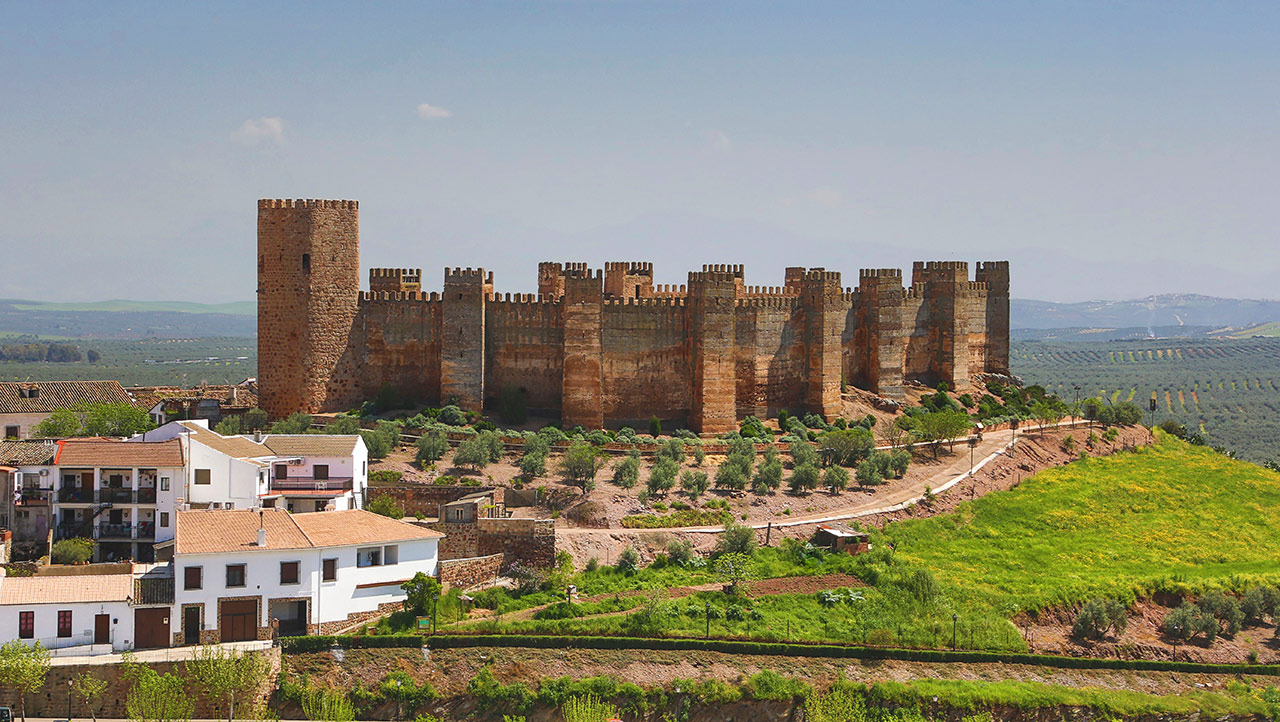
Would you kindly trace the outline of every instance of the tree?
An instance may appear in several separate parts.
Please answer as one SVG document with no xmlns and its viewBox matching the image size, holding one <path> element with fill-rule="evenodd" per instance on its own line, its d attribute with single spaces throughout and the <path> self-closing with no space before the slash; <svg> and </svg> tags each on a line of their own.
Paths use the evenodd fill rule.
<svg viewBox="0 0 1280 722">
<path fill-rule="evenodd" d="M 241 418 L 241 426 L 244 432 L 259 430 L 265 428 L 269 420 L 269 416 L 265 410 L 255 407 L 245 412 Z"/>
<path fill-rule="evenodd" d="M 758 466 L 753 482 L 756 493 L 763 494 L 776 489 L 781 485 L 783 473 L 783 467 L 780 457 L 771 447 L 766 453 L 764 459 Z"/>
<path fill-rule="evenodd" d="M 446 405 L 440 409 L 437 415 L 437 420 L 441 423 L 450 426 L 464 426 L 467 422 L 467 415 L 457 405 Z"/>
<path fill-rule="evenodd" d="M 789 445 L 789 451 L 791 455 L 793 463 L 793 468 L 806 464 L 816 464 L 818 457 L 817 450 L 811 443 L 806 440 L 792 440 Z"/>
<path fill-rule="evenodd" d="M 820 481 L 820 473 L 817 467 L 811 464 L 804 464 L 794 469 L 789 481 L 790 490 L 794 493 L 799 493 L 803 491 L 809 491 L 817 488 Z"/>
<path fill-rule="evenodd" d="M 833 495 L 845 490 L 848 486 L 850 478 L 849 472 L 845 467 L 839 466 L 830 466 L 823 472 L 823 485 L 830 489 Z"/>
<path fill-rule="evenodd" d="M 488 455 L 488 462 L 495 463 L 500 461 L 505 451 L 505 447 L 501 437 L 496 431 L 490 430 L 486 430 L 477 435 L 477 440 L 484 445 Z"/>
<path fill-rule="evenodd" d="M 525 393 L 513 384 L 508 383 L 503 388 L 500 401 L 499 416 L 506 425 L 520 425 L 526 423 L 528 416 L 528 405 Z"/>
<path fill-rule="evenodd" d="M 717 542 L 717 550 L 722 553 L 740 553 L 749 554 L 756 548 L 756 539 L 755 530 L 751 527 L 740 524 L 731 519 L 725 524 Z"/>
<path fill-rule="evenodd" d="M 661 436 L 662 429 L 660 421 L 656 415 L 652 415 L 648 423 L 649 430 L 649 434 L 655 438 Z"/>
<path fill-rule="evenodd" d="M 598 699 L 591 693 L 584 696 L 570 697 L 561 710 L 561 714 L 565 722 L 606 722 L 610 719 L 618 717 L 618 710 L 613 705 Z"/>
<path fill-rule="evenodd" d="M 0 686 L 12 688 L 18 693 L 21 705 L 21 715 L 25 722 L 25 703 L 26 695 L 36 693 L 44 687 L 46 676 L 50 666 L 50 653 L 37 641 L 32 647 L 19 640 L 11 640 L 0 647 Z"/>
<path fill-rule="evenodd" d="M 678 465 L 683 463 L 685 459 L 684 441 L 682 439 L 672 438 L 662 443 L 657 452 L 657 459 L 669 459 Z"/>
<path fill-rule="evenodd" d="M 601 458 L 598 450 L 588 442 L 582 441 L 574 441 L 566 452 L 560 466 L 561 473 L 573 483 L 581 488 L 584 495 L 594 488 L 594 480 L 599 470 L 601 463 Z"/>
<path fill-rule="evenodd" d="M 93 554 L 94 544 L 93 539 L 83 538 L 61 539 L 54 543 L 51 550 L 51 562 L 55 564 L 81 564 L 89 561 Z"/>
<path fill-rule="evenodd" d="M 522 475 L 529 479 L 536 478 L 546 474 L 546 463 L 550 450 L 550 445 L 546 440 L 535 434 L 526 434 L 524 451 L 518 463 Z"/>
<path fill-rule="evenodd" d="M 694 466 L 702 466 L 705 461 L 706 454 L 700 442 L 693 445 L 693 449 L 692 453 Z"/>
<path fill-rule="evenodd" d="M 125 705 L 126 716 L 135 722 L 189 722 L 193 716 L 194 705 L 186 690 L 186 679 L 173 673 L 160 674 L 150 667 L 134 661 L 131 653 L 126 652 L 122 666 L 123 676 L 131 682 Z"/>
<path fill-rule="evenodd" d="M 682 490 L 688 494 L 689 498 L 695 500 L 705 493 L 709 486 L 709 479 L 707 473 L 700 471 L 686 470 L 682 472 L 680 479 Z"/>
<path fill-rule="evenodd" d="M 80 415 L 68 409 L 57 409 L 32 429 L 31 436 L 37 438 L 63 438 L 79 436 L 83 435 L 83 427 Z"/>
<path fill-rule="evenodd" d="M 630 489 L 634 487 L 638 481 L 640 466 L 640 461 L 639 457 L 627 456 L 620 461 L 614 466 L 613 483 L 624 489 Z"/>
<path fill-rule="evenodd" d="M 672 539 L 667 543 L 666 552 L 671 563 L 684 566 L 693 560 L 695 553 L 692 543 L 687 540 L 681 539 Z"/>
<path fill-rule="evenodd" d="M 375 460 L 387 458 L 392 448 L 385 435 L 373 430 L 362 430 L 358 433 L 364 441 L 369 458 Z"/>
<path fill-rule="evenodd" d="M 906 445 L 910 432 L 897 423 L 890 423 L 884 427 L 883 434 L 884 439 L 892 449 L 896 450 Z"/>
<path fill-rule="evenodd" d="M 911 462 L 911 453 L 904 449 L 896 449 L 888 454 L 890 470 L 896 478 L 902 478 L 905 474 Z"/>
<path fill-rule="evenodd" d="M 270 433 L 275 434 L 305 434 L 310 432 L 312 424 L 312 417 L 308 414 L 300 412 L 295 412 L 284 419 L 274 422 L 270 428 Z"/>
<path fill-rule="evenodd" d="M 100 352 L 94 349 L 89 349 L 86 353 L 86 358 L 89 363 L 94 364 L 100 361 L 101 357 Z"/>
<path fill-rule="evenodd" d="M 225 436 L 233 436 L 241 434 L 241 420 L 240 416 L 227 416 L 220 421 L 214 428 L 215 433 Z"/>
<path fill-rule="evenodd" d="M 366 506 L 367 511 L 394 519 L 402 519 L 405 514 L 404 509 L 389 495 L 384 494 L 376 497 L 369 502 Z"/>
<path fill-rule="evenodd" d="M 209 646 L 196 648 L 191 658 L 183 663 L 184 673 L 208 699 L 225 701 L 228 722 L 234 721 L 237 702 L 250 697 L 260 688 L 267 679 L 270 671 L 269 665 L 264 655 L 250 652 L 240 652 Z"/>
<path fill-rule="evenodd" d="M 98 678 L 86 672 L 82 672 L 72 683 L 72 688 L 75 695 L 80 698 L 82 704 L 90 713 L 92 719 L 96 722 L 96 700 L 101 696 L 108 686 L 106 681 Z"/>
<path fill-rule="evenodd" d="M 1162 626 L 1165 634 L 1174 639 L 1188 641 L 1201 634 L 1205 635 L 1206 640 L 1211 643 L 1216 637 L 1219 629 L 1218 621 L 1210 615 L 1204 614 L 1197 606 L 1185 601 L 1180 606 L 1171 611 L 1165 616 Z"/>
<path fill-rule="evenodd" d="M 819 455 L 826 464 L 838 464 L 842 466 L 853 466 L 872 452 L 875 446 L 874 438 L 869 430 L 859 427 L 850 429 L 826 431 L 819 438 Z"/>
<path fill-rule="evenodd" d="M 487 443 L 478 436 L 463 440 L 458 446 L 453 457 L 453 465 L 470 467 L 476 471 L 480 471 L 490 463 L 490 455 Z"/>
<path fill-rule="evenodd" d="M 664 494 L 674 487 L 679 470 L 678 463 L 669 458 L 660 458 L 652 468 L 646 486 L 651 495 Z"/>
<path fill-rule="evenodd" d="M 879 469 L 878 465 L 868 460 L 858 466 L 855 475 L 856 480 L 860 487 L 864 488 L 881 484 L 884 478 Z"/>
<path fill-rule="evenodd" d="M 344 414 L 336 416 L 333 421 L 324 427 L 323 432 L 330 435 L 353 435 L 359 433 L 361 429 L 360 420 L 357 416 Z"/>
<path fill-rule="evenodd" d="M 1127 617 L 1125 605 L 1120 600 L 1095 598 L 1086 602 L 1078 612 L 1073 624 L 1073 635 L 1082 638 L 1102 639 L 1108 631 L 1114 629 L 1117 636 L 1122 635 L 1127 625 Z"/>
<path fill-rule="evenodd" d="M 639 567 L 640 560 L 638 552 L 632 547 L 628 545 L 619 555 L 615 567 L 616 571 L 629 575 L 635 572 Z"/>
<path fill-rule="evenodd" d="M 716 470 L 715 485 L 719 488 L 724 488 L 736 490 L 741 490 L 746 488 L 749 466 L 745 470 L 743 464 L 729 458 Z"/>
<path fill-rule="evenodd" d="M 941 444 L 945 441 L 954 443 L 954 439 L 968 432 L 972 426 L 972 422 L 968 416 L 962 412 L 949 410 L 926 413 L 918 416 L 916 430 L 922 440 L 930 444 L 934 457 L 938 458 Z"/>
<path fill-rule="evenodd" d="M 403 605 L 405 610 L 411 612 L 418 617 L 425 616 L 429 606 L 436 603 L 442 592 L 442 585 L 438 580 L 419 571 L 410 580 L 403 583 L 400 587 L 407 593 Z"/>
<path fill-rule="evenodd" d="M 422 467 L 429 463 L 434 462 L 442 458 L 449 451 L 449 443 L 443 434 L 436 432 L 427 432 L 422 435 L 416 443 L 415 461 Z"/>
<path fill-rule="evenodd" d="M 717 557 L 713 565 L 713 572 L 719 576 L 722 580 L 728 583 L 730 593 L 736 592 L 739 584 L 749 579 L 751 558 L 748 554 L 739 552 L 724 553 Z"/>
</svg>

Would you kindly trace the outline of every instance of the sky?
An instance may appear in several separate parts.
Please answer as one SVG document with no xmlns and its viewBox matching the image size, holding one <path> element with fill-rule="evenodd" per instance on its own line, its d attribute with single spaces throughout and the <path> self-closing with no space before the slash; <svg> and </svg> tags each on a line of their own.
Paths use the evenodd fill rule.
<svg viewBox="0 0 1280 722">
<path fill-rule="evenodd" d="M 651 260 L 658 283 L 679 283 L 703 263 L 743 263 L 749 284 L 781 285 L 784 266 L 820 266 L 841 272 L 850 287 L 863 267 L 909 267 L 912 260 L 1011 260 L 1014 297 L 1064 301 L 1184 293 L 1275 299 L 1280 265 L 1276 172 L 1280 159 L 1280 3 L 734 2 L 94 3 L 0 2 L 0 275 L 0 299 L 245 301 L 254 299 L 257 198 L 334 198 L 360 201 L 362 266 L 419 266 L 427 289 L 439 288 L 446 265 L 493 269 L 497 291 L 534 292 L 538 261 Z"/>
</svg>

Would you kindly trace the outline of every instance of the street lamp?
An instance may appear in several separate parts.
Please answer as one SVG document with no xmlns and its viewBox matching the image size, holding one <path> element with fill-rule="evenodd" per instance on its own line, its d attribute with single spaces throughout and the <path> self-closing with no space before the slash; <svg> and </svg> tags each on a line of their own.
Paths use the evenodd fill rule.
<svg viewBox="0 0 1280 722">
<path fill-rule="evenodd" d="M 970 450 L 970 476 L 972 477 L 974 466 L 974 451 L 978 443 L 978 439 L 975 437 L 969 437 L 968 443 Z"/>
<path fill-rule="evenodd" d="M 706 625 L 705 638 L 709 640 L 710 616 L 710 603 L 711 602 L 707 601 L 705 607 L 705 621 Z"/>
<path fill-rule="evenodd" d="M 958 615 L 953 613 L 953 639 L 952 648 L 954 652 L 956 649 L 956 636 Z"/>
<path fill-rule="evenodd" d="M 1073 408 L 1073 420 L 1076 418 L 1080 411 L 1079 404 L 1079 394 L 1081 387 L 1077 384 L 1073 384 L 1073 388 L 1075 393 L 1075 404 Z"/>
<path fill-rule="evenodd" d="M 68 722 L 70 722 L 72 713 L 73 682 L 72 678 L 67 680 L 68 690 L 68 701 L 67 716 Z"/>
</svg>

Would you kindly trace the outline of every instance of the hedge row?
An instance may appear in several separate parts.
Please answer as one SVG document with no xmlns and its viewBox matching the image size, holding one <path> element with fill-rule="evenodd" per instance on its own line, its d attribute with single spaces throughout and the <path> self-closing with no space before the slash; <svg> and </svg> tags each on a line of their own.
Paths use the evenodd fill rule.
<svg viewBox="0 0 1280 722">
<path fill-rule="evenodd" d="M 327 635 L 283 637 L 280 642 L 283 651 L 293 653 L 317 652 L 327 650 L 335 645 L 342 648 L 421 648 L 425 642 L 423 636 L 412 634 L 400 634 L 396 635 Z"/>
<path fill-rule="evenodd" d="M 1019 664 L 1063 668 L 1172 671 L 1188 673 L 1243 674 L 1280 676 L 1280 665 L 1215 664 L 1150 660 L 1131 660 L 958 650 L 931 650 L 833 645 L 690 639 L 686 638 L 647 638 L 591 636 L 533 635 L 471 635 L 442 633 L 429 638 L 426 644 L 434 649 L 481 647 L 578 648 L 589 649 L 702 650 L 729 653 L 779 656 L 884 659 L 931 662 L 977 662 Z"/>
</svg>

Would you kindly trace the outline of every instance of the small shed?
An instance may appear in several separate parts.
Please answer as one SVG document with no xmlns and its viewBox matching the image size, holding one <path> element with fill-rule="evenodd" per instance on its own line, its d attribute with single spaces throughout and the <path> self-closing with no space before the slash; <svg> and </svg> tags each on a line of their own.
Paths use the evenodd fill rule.
<svg viewBox="0 0 1280 722">
<path fill-rule="evenodd" d="M 814 540 L 815 545 L 829 548 L 833 552 L 845 552 L 854 555 L 869 551 L 871 547 L 868 533 L 855 530 L 845 524 L 822 524 L 817 527 Z"/>
</svg>

